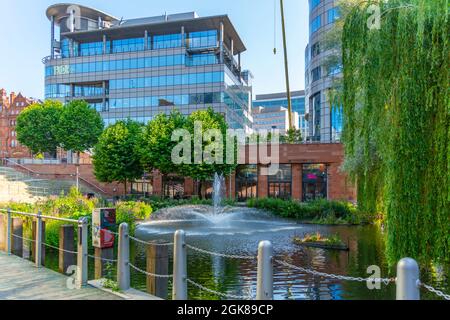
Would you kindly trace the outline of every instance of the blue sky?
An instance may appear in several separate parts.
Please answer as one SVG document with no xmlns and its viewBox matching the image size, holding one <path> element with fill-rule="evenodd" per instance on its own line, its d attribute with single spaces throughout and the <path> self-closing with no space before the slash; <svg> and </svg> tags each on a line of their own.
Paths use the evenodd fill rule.
<svg viewBox="0 0 450 320">
<path fill-rule="evenodd" d="M 162 1 L 148 0 L 81 0 L 73 2 L 94 7 L 118 17 L 134 18 L 191 11 L 195 11 L 201 16 L 228 14 L 247 47 L 247 51 L 242 57 L 243 67 L 251 70 L 254 75 L 254 94 L 285 91 L 282 39 L 278 0 L 167 0 Z M 0 72 L 0 86 L 10 91 L 21 92 L 27 96 L 42 98 L 44 94 L 44 69 L 41 59 L 49 54 L 50 25 L 45 15 L 46 7 L 59 2 L 54 0 L 0 0 L 0 60 L 2 66 Z M 304 50 L 308 40 L 308 0 L 285 0 L 285 5 L 291 88 L 295 90 L 304 89 Z M 274 9 L 275 1 L 277 5 L 277 22 L 276 33 L 278 54 L 273 55 L 274 39 Z"/>
</svg>

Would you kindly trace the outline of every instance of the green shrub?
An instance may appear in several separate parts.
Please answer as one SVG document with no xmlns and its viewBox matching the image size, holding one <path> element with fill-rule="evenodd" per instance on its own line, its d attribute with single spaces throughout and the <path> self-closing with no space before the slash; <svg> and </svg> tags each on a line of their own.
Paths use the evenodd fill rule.
<svg viewBox="0 0 450 320">
<path fill-rule="evenodd" d="M 270 198 L 263 198 L 261 199 L 252 199 L 248 200 L 247 205 L 248 207 L 260 209 L 269 211 L 276 215 L 287 218 L 302 220 L 311 220 L 318 223 L 333 224 L 349 223 L 354 224 L 361 223 L 364 219 L 364 217 L 360 215 L 354 205 L 345 201 L 330 201 L 322 199 L 304 203 L 294 200 L 286 200 Z"/>
<path fill-rule="evenodd" d="M 116 221 L 118 226 L 122 223 L 127 223 L 129 227 L 130 234 L 133 235 L 136 227 L 136 220 L 144 220 L 149 219 L 153 211 L 152 207 L 144 202 L 138 202 L 128 201 L 126 202 L 120 202 L 116 203 Z"/>
</svg>

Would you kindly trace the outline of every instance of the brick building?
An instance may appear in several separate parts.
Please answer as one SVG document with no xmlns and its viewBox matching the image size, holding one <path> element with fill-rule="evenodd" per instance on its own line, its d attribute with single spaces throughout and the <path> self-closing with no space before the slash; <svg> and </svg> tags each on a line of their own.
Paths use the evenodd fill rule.
<svg viewBox="0 0 450 320">
<path fill-rule="evenodd" d="M 26 158 L 31 156 L 30 151 L 25 147 L 21 145 L 17 139 L 16 126 L 16 121 L 18 116 L 23 109 L 35 102 L 35 100 L 25 97 L 20 93 L 17 95 L 12 91 L 8 97 L 6 89 L 0 89 L 0 158 Z"/>
</svg>

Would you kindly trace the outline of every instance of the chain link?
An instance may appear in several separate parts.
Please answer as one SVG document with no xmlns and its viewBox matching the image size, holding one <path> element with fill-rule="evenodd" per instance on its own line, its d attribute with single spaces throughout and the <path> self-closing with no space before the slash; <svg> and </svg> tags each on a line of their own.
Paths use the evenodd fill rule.
<svg viewBox="0 0 450 320">
<path fill-rule="evenodd" d="M 228 258 L 233 259 L 241 259 L 250 260 L 254 260 L 257 258 L 254 256 L 250 256 L 234 255 L 230 255 L 226 254 L 218 253 L 213 252 L 202 249 L 186 244 L 186 247 L 193 250 L 201 253 L 206 254 L 213 256 Z"/>
<path fill-rule="evenodd" d="M 100 260 L 106 262 L 112 263 L 116 263 L 118 261 L 115 259 L 109 259 L 93 256 L 95 255 L 88 255 L 88 257 L 93 258 L 95 260 Z"/>
<path fill-rule="evenodd" d="M 62 249 L 55 246 L 50 245 L 45 243 L 41 243 L 45 246 L 59 251 L 71 254 L 78 254 L 78 252 Z"/>
<path fill-rule="evenodd" d="M 133 269 L 141 273 L 151 277 L 160 278 L 173 278 L 173 275 L 160 275 L 151 273 L 143 270 L 137 267 L 130 263 L 129 262 L 129 266 Z"/>
<path fill-rule="evenodd" d="M 423 283 L 420 283 L 420 286 L 424 287 L 426 289 L 430 292 L 435 294 L 440 297 L 441 297 L 446 300 L 450 300 L 450 295 L 446 294 L 443 292 L 434 288 L 433 287 Z"/>
<path fill-rule="evenodd" d="M 396 281 L 395 278 L 369 278 L 355 277 L 338 275 L 325 273 L 317 271 L 296 266 L 286 262 L 284 261 L 276 260 L 274 261 L 286 267 L 300 271 L 306 273 L 311 274 L 315 276 L 319 276 L 327 278 L 342 280 L 350 281 L 363 282 L 371 281 L 372 282 L 381 282 L 385 284 L 385 285 L 389 285 L 391 283 Z"/>
<path fill-rule="evenodd" d="M 173 243 L 165 243 L 149 242 L 144 241 L 139 239 L 132 236 L 129 236 L 129 238 L 139 243 L 146 245 L 163 246 L 171 246 L 175 244 Z"/>
<path fill-rule="evenodd" d="M 187 279 L 187 282 L 194 286 L 203 291 L 210 292 L 208 293 L 214 294 L 218 296 L 230 299 L 241 300 L 251 300 L 254 298 L 251 296 L 242 296 L 230 294 L 223 293 L 207 288 L 202 285 L 195 282 L 189 279 Z"/>
</svg>

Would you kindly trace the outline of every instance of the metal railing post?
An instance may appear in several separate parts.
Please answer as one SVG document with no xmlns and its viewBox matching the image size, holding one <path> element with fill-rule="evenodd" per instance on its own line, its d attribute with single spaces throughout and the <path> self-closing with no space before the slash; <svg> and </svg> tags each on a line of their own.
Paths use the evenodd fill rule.
<svg viewBox="0 0 450 320">
<path fill-rule="evenodd" d="M 11 210 L 12 209 L 8 208 L 7 213 L 7 219 L 6 238 L 6 251 L 8 255 L 11 255 L 12 241 L 12 219 Z"/>
<path fill-rule="evenodd" d="M 187 260 L 186 255 L 187 257 L 185 238 L 185 233 L 182 229 L 175 232 L 174 241 L 174 246 L 173 269 L 173 300 L 187 300 Z"/>
<path fill-rule="evenodd" d="M 77 259 L 77 286 L 80 287 L 87 285 L 88 275 L 88 223 L 86 218 L 82 218 L 79 222 L 78 229 L 78 243 L 77 248 L 78 246 Z"/>
<path fill-rule="evenodd" d="M 273 300 L 273 247 L 271 241 L 260 241 L 258 249 L 258 258 L 257 281 L 257 291 L 256 300 Z"/>
<path fill-rule="evenodd" d="M 119 227 L 118 253 L 117 281 L 120 289 L 124 291 L 130 289 L 130 275 L 129 254 L 129 247 L 130 249 L 129 240 L 129 229 L 128 224 L 122 223 Z"/>
<path fill-rule="evenodd" d="M 40 210 L 39 210 L 37 215 L 36 222 L 36 228 L 35 237 L 36 235 L 35 244 L 35 261 L 36 267 L 40 267 L 41 266 L 42 248 L 42 220 L 41 216 L 42 214 Z"/>
<path fill-rule="evenodd" d="M 396 300 L 420 300 L 419 278 L 420 276 L 419 267 L 417 263 L 414 259 L 410 258 L 404 258 L 399 261 L 397 265 L 396 293 Z"/>
</svg>

